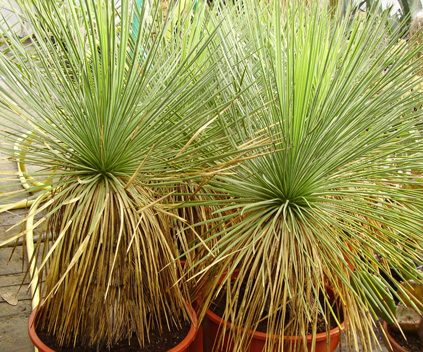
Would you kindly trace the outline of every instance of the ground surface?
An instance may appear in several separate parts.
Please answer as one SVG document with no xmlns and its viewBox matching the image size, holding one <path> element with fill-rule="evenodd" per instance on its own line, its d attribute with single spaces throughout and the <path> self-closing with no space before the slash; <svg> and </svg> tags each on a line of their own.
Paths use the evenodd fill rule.
<svg viewBox="0 0 423 352">
<path fill-rule="evenodd" d="M 13 247 L 0 248 L 0 351 L 5 352 L 20 352 L 33 351 L 32 345 L 28 337 L 27 330 L 27 323 L 29 315 L 31 311 L 31 300 L 30 295 L 27 291 L 28 278 L 24 280 L 26 267 L 26 263 L 23 263 L 23 252 L 22 245 L 16 248 L 14 255 L 10 259 Z M 25 209 L 11 212 L 0 214 L 0 242 L 8 238 L 14 234 L 18 233 L 19 228 L 6 233 L 6 229 L 20 220 L 25 213 Z M 8 303 L 2 298 L 5 294 L 10 294 L 17 297 L 18 301 L 16 305 L 12 305 Z M 13 169 L 13 163 L 2 160 L 0 162 L 0 170 Z M 25 284 L 21 287 L 22 282 Z"/>
</svg>

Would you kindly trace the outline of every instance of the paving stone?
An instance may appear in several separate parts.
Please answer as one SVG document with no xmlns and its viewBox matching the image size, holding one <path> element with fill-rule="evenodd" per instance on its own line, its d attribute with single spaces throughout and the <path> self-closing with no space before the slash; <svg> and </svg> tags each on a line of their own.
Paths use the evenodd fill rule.
<svg viewBox="0 0 423 352">
<path fill-rule="evenodd" d="M 9 352 L 30 352 L 34 351 L 33 346 L 28 336 L 27 329 L 28 320 L 31 310 L 31 296 L 28 290 L 28 279 L 25 279 L 25 273 L 26 267 L 22 263 L 22 247 L 19 247 L 9 262 L 9 260 L 12 248 L 0 248 L 0 351 Z M 1 298 L 1 295 L 7 292 L 17 295 L 18 301 L 16 306 L 8 304 L 5 300 Z"/>
<path fill-rule="evenodd" d="M 1 318 L 1 305 L 0 308 L 0 350 L 6 352 L 34 352 L 34 348 L 32 343 L 29 338 L 27 330 L 27 326 L 28 320 L 30 313 L 30 309 L 25 310 L 19 314 L 12 316 Z"/>
</svg>

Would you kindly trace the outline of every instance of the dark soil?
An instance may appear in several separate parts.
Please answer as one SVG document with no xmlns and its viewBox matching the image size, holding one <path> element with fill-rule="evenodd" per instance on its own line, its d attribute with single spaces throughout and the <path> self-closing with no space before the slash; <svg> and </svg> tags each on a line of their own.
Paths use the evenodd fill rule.
<svg viewBox="0 0 423 352">
<path fill-rule="evenodd" d="M 222 290 L 218 297 L 214 300 L 210 308 L 211 311 L 220 317 L 223 316 L 226 305 L 226 291 Z M 322 333 L 328 331 L 328 325 L 321 314 L 320 312 L 318 316 L 317 329 L 317 333 Z M 262 319 L 257 327 L 256 331 L 267 333 L 268 319 Z M 329 330 L 336 328 L 338 326 L 335 319 L 329 319 Z M 242 299 L 245 293 L 244 290 L 246 285 L 242 284 L 239 298 L 237 303 L 241 304 Z M 289 316 L 289 311 L 286 311 L 286 319 L 285 323 L 288 324 Z M 312 333 L 312 324 L 310 323 L 308 331 L 308 335 Z M 340 321 L 343 322 L 343 316 L 340 311 L 339 317 Z"/>
<path fill-rule="evenodd" d="M 423 350 L 423 345 L 420 341 L 418 335 L 414 334 L 406 334 L 407 340 L 405 340 L 402 334 L 396 329 L 389 326 L 388 327 L 388 331 L 389 333 L 392 337 L 399 345 L 405 349 L 410 352 L 422 352 Z"/>
<path fill-rule="evenodd" d="M 60 347 L 52 337 L 48 333 L 36 330 L 40 339 L 49 347 L 58 352 L 165 352 L 173 348 L 181 342 L 187 335 L 190 329 L 191 325 L 189 322 L 185 322 L 179 330 L 166 331 L 161 335 L 154 331 L 150 332 L 150 342 L 145 347 L 141 349 L 135 336 L 129 341 L 131 342 L 125 341 L 116 345 L 110 349 L 105 348 L 88 348 L 85 346 Z"/>
</svg>

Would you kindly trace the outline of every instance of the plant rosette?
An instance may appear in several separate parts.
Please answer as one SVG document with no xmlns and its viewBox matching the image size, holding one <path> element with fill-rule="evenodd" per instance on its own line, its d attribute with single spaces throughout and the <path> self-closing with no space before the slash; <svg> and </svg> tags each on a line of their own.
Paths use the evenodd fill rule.
<svg viewBox="0 0 423 352">
<path fill-rule="evenodd" d="M 197 315 L 195 311 L 191 305 L 188 305 L 192 321 L 189 331 L 185 338 L 174 347 L 166 352 L 203 352 L 203 333 L 202 329 L 199 325 Z M 34 309 L 31 314 L 28 323 L 28 328 L 29 336 L 34 345 L 38 350 L 40 352 L 56 352 L 55 350 L 45 344 L 40 338 L 37 333 L 36 328 L 34 323 L 36 318 L 38 309 Z"/>
</svg>

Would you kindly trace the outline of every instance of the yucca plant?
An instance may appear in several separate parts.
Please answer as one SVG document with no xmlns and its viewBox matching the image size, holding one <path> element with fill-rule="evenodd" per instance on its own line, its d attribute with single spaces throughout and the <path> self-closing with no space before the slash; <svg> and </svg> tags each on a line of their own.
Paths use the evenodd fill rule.
<svg viewBox="0 0 423 352">
<path fill-rule="evenodd" d="M 1 136 L 13 144 L 24 130 L 29 130 L 27 148 L 18 158 L 40 168 L 38 175 L 54 178 L 49 189 L 35 185 L 24 191 L 30 199 L 43 196 L 46 201 L 38 210 L 46 213 L 34 227 L 44 223 L 50 236 L 45 243 L 39 243 L 33 261 L 40 259 L 40 281 L 31 283 L 42 288 L 44 303 L 39 313 L 39 326 L 54 336 L 59 345 L 85 346 L 86 350 L 108 348 L 135 336 L 141 346 L 146 345 L 152 335 L 179 326 L 190 317 L 185 302 L 190 299 L 186 286 L 177 283 L 182 272 L 181 264 L 175 260 L 179 255 L 178 244 L 191 242 L 184 237 L 187 231 L 175 231 L 175 222 L 187 222 L 169 204 L 175 192 L 191 184 L 188 193 L 193 191 L 214 174 L 224 170 L 246 154 L 257 141 L 235 148 L 227 139 L 217 121 L 234 99 L 218 99 L 223 88 L 216 79 L 216 66 L 221 59 L 209 46 L 215 37 L 214 28 L 203 19 L 192 18 L 194 2 L 185 1 L 186 9 L 177 1 L 169 3 L 165 16 L 158 1 L 124 1 L 116 6 L 114 1 L 72 0 L 64 2 L 17 1 L 19 17 L 30 25 L 32 34 L 30 49 L 10 29 L 5 21 L 0 21 L 0 35 L 7 50 L 0 52 L 0 74 L 4 79 L 4 85 L 0 86 L 1 117 L 7 121 Z M 198 0 L 195 10 L 203 14 L 206 4 Z M 12 147 L 1 151 L 14 158 L 18 157 Z M 14 195 L 7 194 L 2 200 L 12 199 Z"/>
<path fill-rule="evenodd" d="M 341 324 L 341 316 L 331 317 L 330 303 L 325 293 L 329 284 L 342 306 L 353 350 L 373 351 L 375 341 L 373 313 L 381 311 L 393 317 L 380 292 L 370 296 L 368 290 L 374 277 L 388 296 L 391 289 L 384 277 L 389 276 L 397 287 L 399 283 L 390 276 L 389 266 L 396 267 L 419 282 L 423 279 L 413 263 L 422 249 L 421 229 L 423 205 L 421 191 L 404 186 L 418 183 L 411 169 L 420 174 L 422 167 L 421 121 L 419 80 L 413 73 L 415 69 L 414 50 L 386 27 L 386 13 L 379 15 L 370 13 L 366 18 L 350 15 L 338 16 L 316 2 L 300 3 L 245 1 L 241 4 L 219 6 L 218 13 L 228 12 L 224 25 L 234 28 L 231 35 L 225 35 L 226 46 L 243 58 L 241 70 L 234 70 L 230 79 L 243 76 L 244 83 L 262 94 L 263 108 L 244 123 L 254 130 L 273 125 L 278 137 L 272 153 L 243 163 L 231 175 L 217 178 L 210 183 L 216 192 L 229 195 L 210 204 L 221 207 L 212 223 L 221 230 L 204 234 L 203 241 L 212 244 L 203 277 L 209 288 L 202 293 L 205 309 L 220 295 L 226 297 L 223 319 L 234 324 L 223 335 L 220 342 L 230 339 L 235 352 L 247 351 L 251 340 L 250 329 L 255 330 L 261 320 L 267 319 L 266 333 L 270 336 L 316 336 L 318 315 Z M 304 338 L 288 346 L 282 338 L 267 338 L 266 351 L 307 350 Z M 311 351 L 316 347 L 312 338 Z"/>
</svg>

